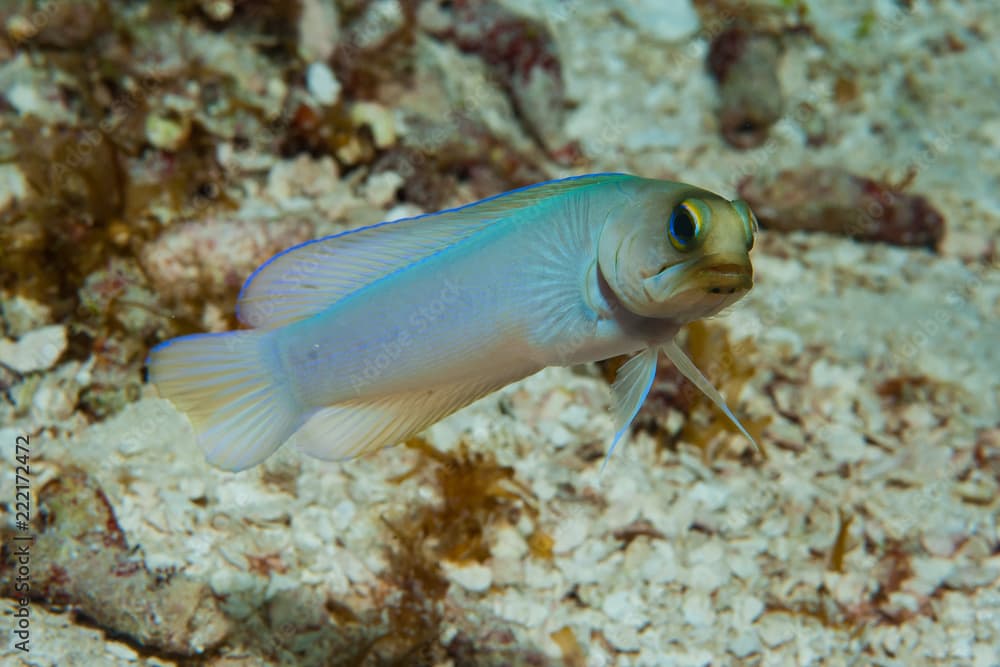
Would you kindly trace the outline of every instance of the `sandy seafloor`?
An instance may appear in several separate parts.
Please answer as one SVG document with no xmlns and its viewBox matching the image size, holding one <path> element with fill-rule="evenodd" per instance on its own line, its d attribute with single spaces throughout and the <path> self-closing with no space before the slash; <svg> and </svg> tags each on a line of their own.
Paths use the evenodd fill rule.
<svg viewBox="0 0 1000 667">
<path fill-rule="evenodd" d="M 925 195 L 947 220 L 938 252 L 801 232 L 762 231 L 753 255 L 756 288 L 727 313 L 712 320 L 753 373 L 728 400 L 741 416 L 770 419 L 761 437 L 767 456 L 752 455 L 738 434 L 717 435 L 709 450 L 675 437 L 690 416 L 661 404 L 662 437 L 640 429 L 617 452 L 602 475 L 598 453 L 611 436 L 608 384 L 596 368 L 553 368 L 501 390 L 429 429 L 425 440 L 443 452 L 487 452 L 514 470 L 515 496 L 484 524 L 485 556 L 439 563 L 447 588 L 415 603 L 392 523 L 440 501 L 435 470 L 416 450 L 398 447 L 343 464 L 324 463 L 284 450 L 261 466 L 234 476 L 205 464 L 185 418 L 146 384 L 135 401 L 100 421 L 74 407 L 89 372 L 88 361 L 59 357 L 65 342 L 43 306 L 5 295 L 5 364 L 15 340 L 48 325 L 49 356 L 30 370 L 6 370 L 0 437 L 3 501 L 10 536 L 15 438 L 30 434 L 34 491 L 78 465 L 104 491 L 127 543 L 150 571 L 196 583 L 176 604 L 193 608 L 168 651 L 73 613 L 69 604 L 32 603 L 31 654 L 14 649 L 5 625 L 0 662 L 13 665 L 504 664 L 561 665 L 1000 665 L 1000 396 L 1000 283 L 995 242 L 1000 230 L 1000 115 L 997 104 L 1000 12 L 995 2 L 915 1 L 906 13 L 895 3 L 807 2 L 813 34 L 787 40 L 778 75 L 788 110 L 807 102 L 826 125 L 827 142 L 811 147 L 795 114 L 780 118 L 763 147 L 736 152 L 717 133 L 715 84 L 705 70 L 706 32 L 684 2 L 548 3 L 542 0 L 512 0 L 504 4 L 550 27 L 570 102 L 564 132 L 583 147 L 584 164 L 574 172 L 615 170 L 680 179 L 732 196 L 741 176 L 805 165 L 837 166 L 881 179 L 916 173 L 907 190 Z M 214 234 L 230 234 L 225 221 L 295 218 L 263 241 L 229 245 L 200 259 L 224 274 L 229 257 L 242 275 L 278 248 L 306 237 L 386 217 L 397 202 L 381 192 L 394 177 L 340 179 L 330 159 L 261 154 L 244 183 L 239 213 L 193 215 Z M 148 261 L 181 291 L 196 243 L 168 226 Z M 447 90 L 478 90 L 474 64 L 458 73 L 459 55 L 433 43 L 425 48 L 453 75 Z M 405 599 L 433 620 L 420 652 L 391 610 Z M 117 604 L 113 575 L 73 585 L 97 606 Z M 833 100 L 835 77 L 849 70 L 861 93 L 848 108 Z M 927 47 L 948 34 L 965 46 L 942 54 Z M 16 177 L 1 201 L 17 201 Z M 45 79 L 43 61 L 24 66 Z M 549 164 L 546 176 L 572 173 Z M 495 113 L 502 131 L 509 108 Z M 61 558 L 85 557 L 67 546 Z"/>
</svg>

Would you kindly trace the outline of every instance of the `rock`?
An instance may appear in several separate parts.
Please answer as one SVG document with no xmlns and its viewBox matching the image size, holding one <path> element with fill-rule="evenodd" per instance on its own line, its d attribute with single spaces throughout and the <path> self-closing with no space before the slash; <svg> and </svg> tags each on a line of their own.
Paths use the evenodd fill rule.
<svg viewBox="0 0 1000 667">
<path fill-rule="evenodd" d="M 494 536 L 494 543 L 491 549 L 491 552 L 494 558 L 514 560 L 523 558 L 529 552 L 529 546 L 517 529 L 509 526 L 501 526 L 496 529 Z"/>
<path fill-rule="evenodd" d="M 696 627 L 704 627 L 712 625 L 715 621 L 716 617 L 711 599 L 708 595 L 698 592 L 690 592 L 685 597 L 682 606 L 682 612 L 686 622 Z"/>
<path fill-rule="evenodd" d="M 863 573 L 851 572 L 842 573 L 832 572 L 826 572 L 824 578 L 826 587 L 835 601 L 843 607 L 847 607 L 864 598 L 864 594 L 868 584 L 867 578 Z"/>
<path fill-rule="evenodd" d="M 382 149 L 387 148 L 395 144 L 397 135 L 394 117 L 391 110 L 375 102 L 358 102 L 351 107 L 351 120 L 358 126 L 369 126 L 376 147 Z"/>
<path fill-rule="evenodd" d="M 947 579 L 953 575 L 957 567 L 953 560 L 944 558 L 913 557 L 910 562 L 914 572 L 914 577 L 907 586 L 919 594 L 928 595 L 944 584 Z"/>
<path fill-rule="evenodd" d="M 403 178 L 397 173 L 393 171 L 385 171 L 371 175 L 365 183 L 364 194 L 368 203 L 377 208 L 385 208 L 396 199 L 397 192 L 404 182 Z"/>
<path fill-rule="evenodd" d="M 945 233 L 946 219 L 926 196 L 903 192 L 899 186 L 837 168 L 801 166 L 793 170 L 786 170 L 775 173 L 750 175 L 739 183 L 738 192 L 753 209 L 762 227 L 788 232 L 793 230 L 816 231 L 847 236 L 863 241 L 877 241 L 902 246 L 912 246 L 936 249 Z"/>
<path fill-rule="evenodd" d="M 152 146 L 170 152 L 176 152 L 182 148 L 190 135 L 191 127 L 190 117 L 184 116 L 176 116 L 170 113 L 150 113 L 145 120 L 145 137 Z"/>
<path fill-rule="evenodd" d="M 689 0 L 673 0 L 666 2 L 659 0 L 618 0 L 615 4 L 619 11 L 640 31 L 655 39 L 670 42 L 680 41 L 694 34 L 699 29 L 699 17 Z"/>
<path fill-rule="evenodd" d="M 497 82 L 506 90 L 526 130 L 558 161 L 566 162 L 577 153 L 577 148 L 564 137 L 565 115 L 565 96 L 561 62 L 548 26 L 519 13 L 512 12 L 502 3 L 479 0 L 468 0 L 452 4 L 452 21 L 431 21 L 428 25 L 440 24 L 441 33 L 435 35 L 452 42 L 463 52 L 476 55 L 489 69 L 487 86 L 472 90 L 473 95 L 462 95 L 462 106 L 473 107 L 490 122 L 497 110 L 506 115 L 506 104 L 496 105 L 485 96 Z M 467 78 L 453 71 L 447 75 L 452 84 Z"/>
<path fill-rule="evenodd" d="M 836 461 L 844 463 L 854 463 L 864 459 L 869 451 L 863 434 L 846 424 L 836 422 L 820 427 L 817 440 L 825 444 L 830 454 Z"/>
<path fill-rule="evenodd" d="M 731 572 L 736 576 L 745 581 L 748 581 L 759 575 L 760 568 L 752 557 L 746 554 L 740 553 L 728 555 L 726 562 Z"/>
<path fill-rule="evenodd" d="M 308 91 L 316 101 L 325 106 L 332 106 L 339 101 L 341 90 L 341 85 L 328 65 L 322 62 L 313 62 L 306 70 L 306 82 Z"/>
<path fill-rule="evenodd" d="M 1000 484 L 996 478 L 987 474 L 983 471 L 974 471 L 969 479 L 956 485 L 955 493 L 966 502 L 986 506 L 1000 495 Z"/>
<path fill-rule="evenodd" d="M 269 172 L 265 192 L 268 198 L 280 206 L 294 198 L 317 198 L 332 194 L 344 200 L 349 194 L 346 187 L 339 179 L 339 166 L 330 156 L 314 159 L 307 155 L 300 155 L 292 159 L 274 163 Z"/>
<path fill-rule="evenodd" d="M 972 662 L 973 667 L 995 667 L 999 650 L 996 645 L 991 645 L 985 642 L 982 643 L 978 643 L 973 647 L 972 652 L 973 655 Z"/>
<path fill-rule="evenodd" d="M 128 545 L 107 496 L 95 480 L 78 468 L 65 467 L 38 491 L 39 513 L 50 518 L 39 531 L 32 546 L 32 555 L 41 564 L 50 563 L 50 567 L 39 567 L 31 593 L 34 598 L 50 604 L 56 601 L 76 608 L 98 626 L 113 634 L 128 636 L 139 645 L 182 656 L 193 656 L 219 645 L 229 632 L 229 622 L 207 585 L 181 574 L 169 576 L 151 570 Z M 73 558 L 59 557 L 68 551 L 74 554 Z"/>
<path fill-rule="evenodd" d="M 524 595 L 512 589 L 508 589 L 492 598 L 493 611 L 503 619 L 521 624 L 528 627 L 537 627 L 545 621 L 549 614 L 547 606 L 534 601 L 535 596 Z"/>
<path fill-rule="evenodd" d="M 339 531 L 346 531 L 355 518 L 357 511 L 356 505 L 348 499 L 343 499 L 334 508 L 331 516 L 334 527 Z"/>
<path fill-rule="evenodd" d="M 986 231 L 975 230 L 975 231 L 955 229 L 947 229 L 947 231 L 939 246 L 939 250 L 943 255 L 954 256 L 966 261 L 972 262 L 989 261 L 989 257 L 997 251 L 997 241 Z"/>
<path fill-rule="evenodd" d="M 758 653 L 761 648 L 760 641 L 755 633 L 751 631 L 745 631 L 729 641 L 727 645 L 727 650 L 738 658 L 744 658 L 754 653 Z"/>
<path fill-rule="evenodd" d="M 689 572 L 689 578 L 690 584 L 693 589 L 710 593 L 722 587 L 729 579 L 731 574 L 723 561 L 710 564 L 704 564 L 700 563 L 693 566 Z"/>
<path fill-rule="evenodd" d="M 715 564 L 724 558 L 724 546 L 721 540 L 710 540 L 693 551 L 689 553 L 688 558 L 689 565 L 708 565 Z"/>
<path fill-rule="evenodd" d="M 203 12 L 212 20 L 218 22 L 224 22 L 228 20 L 232 17 L 234 9 L 233 0 L 200 0 L 200 5 Z"/>
<path fill-rule="evenodd" d="M 783 614 L 771 614 L 760 619 L 756 625 L 759 637 L 764 644 L 771 648 L 775 648 L 791 640 L 795 637 L 796 633 L 795 625 L 790 618 Z"/>
<path fill-rule="evenodd" d="M 758 147 L 768 139 L 770 129 L 783 115 L 783 97 L 778 72 L 780 64 L 780 43 L 774 35 L 764 32 L 751 32 L 735 26 L 718 34 L 712 42 L 708 58 L 708 67 L 719 83 L 719 107 L 717 111 L 722 136 L 733 148 L 744 149 Z"/>
<path fill-rule="evenodd" d="M 564 554 L 570 552 L 583 543 L 586 539 L 589 531 L 590 521 L 585 518 L 579 517 L 572 517 L 558 525 L 553 535 L 555 542 L 553 549 L 556 554 Z"/>
<path fill-rule="evenodd" d="M 67 419 L 72 415 L 77 404 L 80 387 L 68 379 L 62 379 L 53 374 L 44 376 L 42 381 L 32 397 L 32 414 L 42 423 L 48 424 Z"/>
<path fill-rule="evenodd" d="M 234 215 L 234 219 L 206 219 L 174 226 L 143 247 L 140 260 L 154 288 L 168 303 L 210 297 L 230 297 L 236 294 L 245 278 L 264 261 L 280 251 L 315 237 L 315 227 L 311 222 L 292 218 L 251 220 Z"/>
<path fill-rule="evenodd" d="M 953 555 L 960 544 L 967 537 L 960 531 L 956 531 L 946 526 L 931 525 L 921 535 L 920 540 L 922 545 L 929 555 L 942 558 L 947 558 Z"/>
<path fill-rule="evenodd" d="M 605 597 L 601 606 L 602 611 L 613 621 L 617 624 L 631 627 L 637 630 L 647 625 L 650 621 L 649 617 L 645 612 L 645 602 L 635 590 L 628 589 L 626 590 L 618 590 Z"/>
<path fill-rule="evenodd" d="M 1000 580 L 1000 563 L 982 565 L 970 564 L 960 566 L 947 576 L 944 583 L 950 588 L 957 590 L 962 590 L 971 592 L 979 588 L 991 585 Z"/>
<path fill-rule="evenodd" d="M 15 109 L 22 118 L 32 116 L 48 123 L 58 123 L 75 124 L 77 119 L 62 100 L 57 81 L 47 73 L 45 68 L 37 68 L 32 65 L 28 52 L 22 50 L 17 57 L 8 60 L 0 65 L 0 90 L 4 91 L 3 96 L 6 102 Z"/>
<path fill-rule="evenodd" d="M 25 199 L 28 194 L 28 184 L 22 171 L 16 164 L 0 164 L 0 212 L 2 212 L 15 202 Z"/>
<path fill-rule="evenodd" d="M 668 542 L 658 540 L 654 543 L 652 557 L 646 560 L 640 569 L 640 575 L 644 580 L 652 583 L 663 584 L 676 580 L 680 569 L 674 549 Z"/>
<path fill-rule="evenodd" d="M 9 20 L 7 24 L 8 33 L 16 41 L 26 41 L 30 39 L 34 44 L 44 47 L 65 50 L 79 49 L 98 40 L 102 32 L 109 29 L 110 20 L 108 4 L 98 0 L 83 0 L 74 2 L 60 1 L 41 6 L 36 5 L 36 10 L 16 18 L 21 19 L 15 22 Z M 33 5 L 22 5 L 22 9 L 28 9 Z"/>
<path fill-rule="evenodd" d="M 301 0 L 298 27 L 299 39 L 297 45 L 299 56 L 306 62 L 326 61 L 332 56 L 338 42 L 340 29 L 338 3 L 328 0 Z"/>
<path fill-rule="evenodd" d="M 410 203 L 402 203 L 392 207 L 385 212 L 384 220 L 391 221 L 419 216 L 425 214 L 425 210 Z M 457 439 L 455 439 L 451 448 L 442 444 L 442 449 L 449 451 L 457 445 Z M 448 436 L 442 432 L 442 442 L 448 442 Z M 455 435 L 453 431 L 448 435 Z"/>
<path fill-rule="evenodd" d="M 492 583 L 492 572 L 490 568 L 478 563 L 467 565 L 452 564 L 445 562 L 444 567 L 447 578 L 468 591 L 480 593 L 488 591 Z"/>
<path fill-rule="evenodd" d="M 639 650 L 640 644 L 638 633 L 634 628 L 627 625 L 612 623 L 602 629 L 603 634 L 607 639 L 609 643 L 620 651 L 630 652 Z"/>
<path fill-rule="evenodd" d="M 764 604 L 759 598 L 752 595 L 741 595 L 732 601 L 732 607 L 735 618 L 735 623 L 737 627 L 748 627 L 755 622 L 764 610 Z"/>
<path fill-rule="evenodd" d="M 355 57 L 372 54 L 381 48 L 387 46 L 390 40 L 405 28 L 407 19 L 406 13 L 398 0 L 374 0 L 365 3 L 361 13 L 348 26 L 343 41 L 350 54 Z"/>
<path fill-rule="evenodd" d="M 65 351 L 67 343 L 67 333 L 64 325 L 50 325 L 25 334 L 17 342 L 4 338 L 0 340 L 0 363 L 21 374 L 46 370 L 52 367 Z"/>
<path fill-rule="evenodd" d="M 0 304 L 0 308 L 7 335 L 15 338 L 19 338 L 32 331 L 40 328 L 52 321 L 52 313 L 50 307 L 26 297 L 16 295 L 8 299 L 4 299 Z"/>
<path fill-rule="evenodd" d="M 584 406 L 578 404 L 567 406 L 558 417 L 568 428 L 574 432 L 578 432 L 588 425 L 592 419 L 591 414 Z"/>
</svg>

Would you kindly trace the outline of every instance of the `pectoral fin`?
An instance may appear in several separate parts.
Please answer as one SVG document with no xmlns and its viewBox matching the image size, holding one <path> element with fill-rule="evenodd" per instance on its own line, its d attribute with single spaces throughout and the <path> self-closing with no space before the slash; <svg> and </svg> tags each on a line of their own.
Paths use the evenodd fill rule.
<svg viewBox="0 0 1000 667">
<path fill-rule="evenodd" d="M 670 341 L 662 346 L 663 351 L 681 373 L 713 402 L 731 421 L 751 443 L 759 453 L 760 449 L 755 440 L 743 426 L 727 405 L 723 397 L 705 377 L 674 341 Z"/>
<path fill-rule="evenodd" d="M 649 392 L 655 377 L 658 353 L 657 348 L 647 348 L 629 360 L 619 369 L 612 387 L 615 425 L 615 436 L 602 465 L 603 470 L 622 436 L 626 433 Z"/>
</svg>

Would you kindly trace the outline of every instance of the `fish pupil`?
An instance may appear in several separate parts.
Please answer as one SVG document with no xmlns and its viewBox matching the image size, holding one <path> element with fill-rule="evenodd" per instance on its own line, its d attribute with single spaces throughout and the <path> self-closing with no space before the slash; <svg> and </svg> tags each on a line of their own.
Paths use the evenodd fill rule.
<svg viewBox="0 0 1000 667">
<path fill-rule="evenodd" d="M 673 212 L 670 219 L 670 232 L 676 241 L 682 245 L 687 245 L 693 240 L 695 235 L 697 226 L 690 212 L 683 205 L 677 207 Z"/>
</svg>

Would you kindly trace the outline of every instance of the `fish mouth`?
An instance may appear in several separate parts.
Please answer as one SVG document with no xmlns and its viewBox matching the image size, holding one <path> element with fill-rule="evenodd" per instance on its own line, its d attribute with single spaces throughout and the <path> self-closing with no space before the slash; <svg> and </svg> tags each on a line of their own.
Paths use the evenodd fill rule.
<svg viewBox="0 0 1000 667">
<path fill-rule="evenodd" d="M 747 291 L 753 286 L 753 273 L 749 261 L 739 262 L 714 263 L 710 266 L 704 267 L 696 273 L 695 278 L 708 293 L 715 294 L 732 294 L 742 291 Z"/>
<path fill-rule="evenodd" d="M 670 298 L 683 292 L 697 292 L 718 295 L 728 295 L 746 292 L 753 287 L 753 271 L 748 256 L 715 253 L 667 267 L 644 281 L 648 293 L 658 295 L 659 299 Z"/>
</svg>

